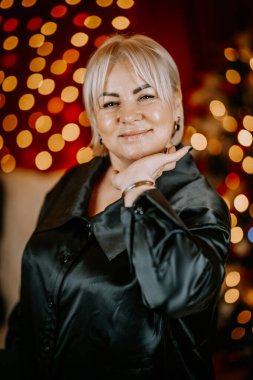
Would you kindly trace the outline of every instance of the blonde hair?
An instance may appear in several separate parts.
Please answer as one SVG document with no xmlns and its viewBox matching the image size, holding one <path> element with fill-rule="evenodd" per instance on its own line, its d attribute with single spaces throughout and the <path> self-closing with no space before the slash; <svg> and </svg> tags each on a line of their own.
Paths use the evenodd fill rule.
<svg viewBox="0 0 253 380">
<path fill-rule="evenodd" d="M 179 74 L 176 63 L 166 49 L 150 37 L 136 34 L 131 36 L 119 34 L 109 38 L 97 49 L 88 62 L 84 84 L 84 101 L 86 110 L 92 129 L 92 139 L 90 144 L 93 150 L 94 156 L 103 156 L 108 154 L 107 148 L 101 143 L 96 123 L 96 111 L 98 107 L 98 97 L 104 90 L 106 79 L 111 68 L 116 62 L 123 61 L 128 63 L 133 69 L 136 75 L 149 84 L 157 91 L 158 97 L 167 102 L 173 114 L 174 120 L 180 119 L 180 129 L 176 133 L 173 143 L 176 144 L 180 142 L 183 134 L 183 111 L 181 87 Z"/>
</svg>

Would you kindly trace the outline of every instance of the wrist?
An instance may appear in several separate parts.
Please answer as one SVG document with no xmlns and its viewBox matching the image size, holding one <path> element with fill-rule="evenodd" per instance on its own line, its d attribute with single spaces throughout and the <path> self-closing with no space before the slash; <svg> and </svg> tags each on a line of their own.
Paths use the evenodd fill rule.
<svg viewBox="0 0 253 380">
<path fill-rule="evenodd" d="M 130 185 L 123 191 L 122 196 L 124 199 L 124 203 L 126 207 L 131 207 L 133 203 L 140 194 L 147 190 L 156 188 L 155 187 L 155 183 L 153 181 L 149 180 L 145 180 L 141 181 L 138 181 Z"/>
</svg>

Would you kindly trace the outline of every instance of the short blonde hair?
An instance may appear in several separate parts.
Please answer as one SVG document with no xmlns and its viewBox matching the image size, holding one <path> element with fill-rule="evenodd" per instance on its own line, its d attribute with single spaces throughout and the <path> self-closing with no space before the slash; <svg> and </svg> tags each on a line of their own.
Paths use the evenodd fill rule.
<svg viewBox="0 0 253 380">
<path fill-rule="evenodd" d="M 178 69 L 176 63 L 166 49 L 150 37 L 137 34 L 132 36 L 119 34 L 107 39 L 95 52 L 88 61 L 84 84 L 84 101 L 86 110 L 92 129 L 92 139 L 90 144 L 93 150 L 94 156 L 104 156 L 108 154 L 107 148 L 101 143 L 96 123 L 96 111 L 98 108 L 98 97 L 104 90 L 106 79 L 111 68 L 116 62 L 123 61 L 128 63 L 139 77 L 154 88 L 161 99 L 167 102 L 173 114 L 174 120 L 180 119 L 180 128 L 177 132 L 173 143 L 176 144 L 180 142 L 183 135 L 183 113 L 182 96 L 180 80 Z"/>
</svg>

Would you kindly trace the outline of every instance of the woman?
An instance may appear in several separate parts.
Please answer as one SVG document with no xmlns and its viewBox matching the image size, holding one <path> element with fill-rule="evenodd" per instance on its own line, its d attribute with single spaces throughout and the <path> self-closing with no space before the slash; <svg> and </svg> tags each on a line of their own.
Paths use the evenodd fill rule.
<svg viewBox="0 0 253 380">
<path fill-rule="evenodd" d="M 23 257 L 21 295 L 20 303 L 11 319 L 7 345 L 9 352 L 16 353 L 19 363 L 18 371 L 27 379 L 148 379 L 193 380 L 214 379 L 211 358 L 211 340 L 214 329 L 214 315 L 229 247 L 230 226 L 227 208 L 222 200 L 198 172 L 187 147 L 180 145 L 183 129 L 183 114 L 180 82 L 177 67 L 168 52 L 154 40 L 141 35 L 129 36 L 117 35 L 107 40 L 95 53 L 88 63 L 84 87 L 85 104 L 93 132 L 92 144 L 95 158 L 88 163 L 76 166 L 67 172 L 46 198 L 36 229 L 28 243 Z"/>
</svg>

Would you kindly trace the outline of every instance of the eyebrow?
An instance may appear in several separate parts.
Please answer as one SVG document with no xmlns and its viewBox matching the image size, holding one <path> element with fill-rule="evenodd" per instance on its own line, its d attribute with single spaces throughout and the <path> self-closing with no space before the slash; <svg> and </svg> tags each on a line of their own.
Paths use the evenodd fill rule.
<svg viewBox="0 0 253 380">
<path fill-rule="evenodd" d="M 138 93 L 144 89 L 152 87 L 148 84 L 143 84 L 145 85 L 140 86 L 133 90 L 133 93 L 134 95 Z M 100 97 L 109 96 L 115 97 L 119 97 L 119 94 L 112 92 L 103 92 L 100 96 Z"/>
</svg>

